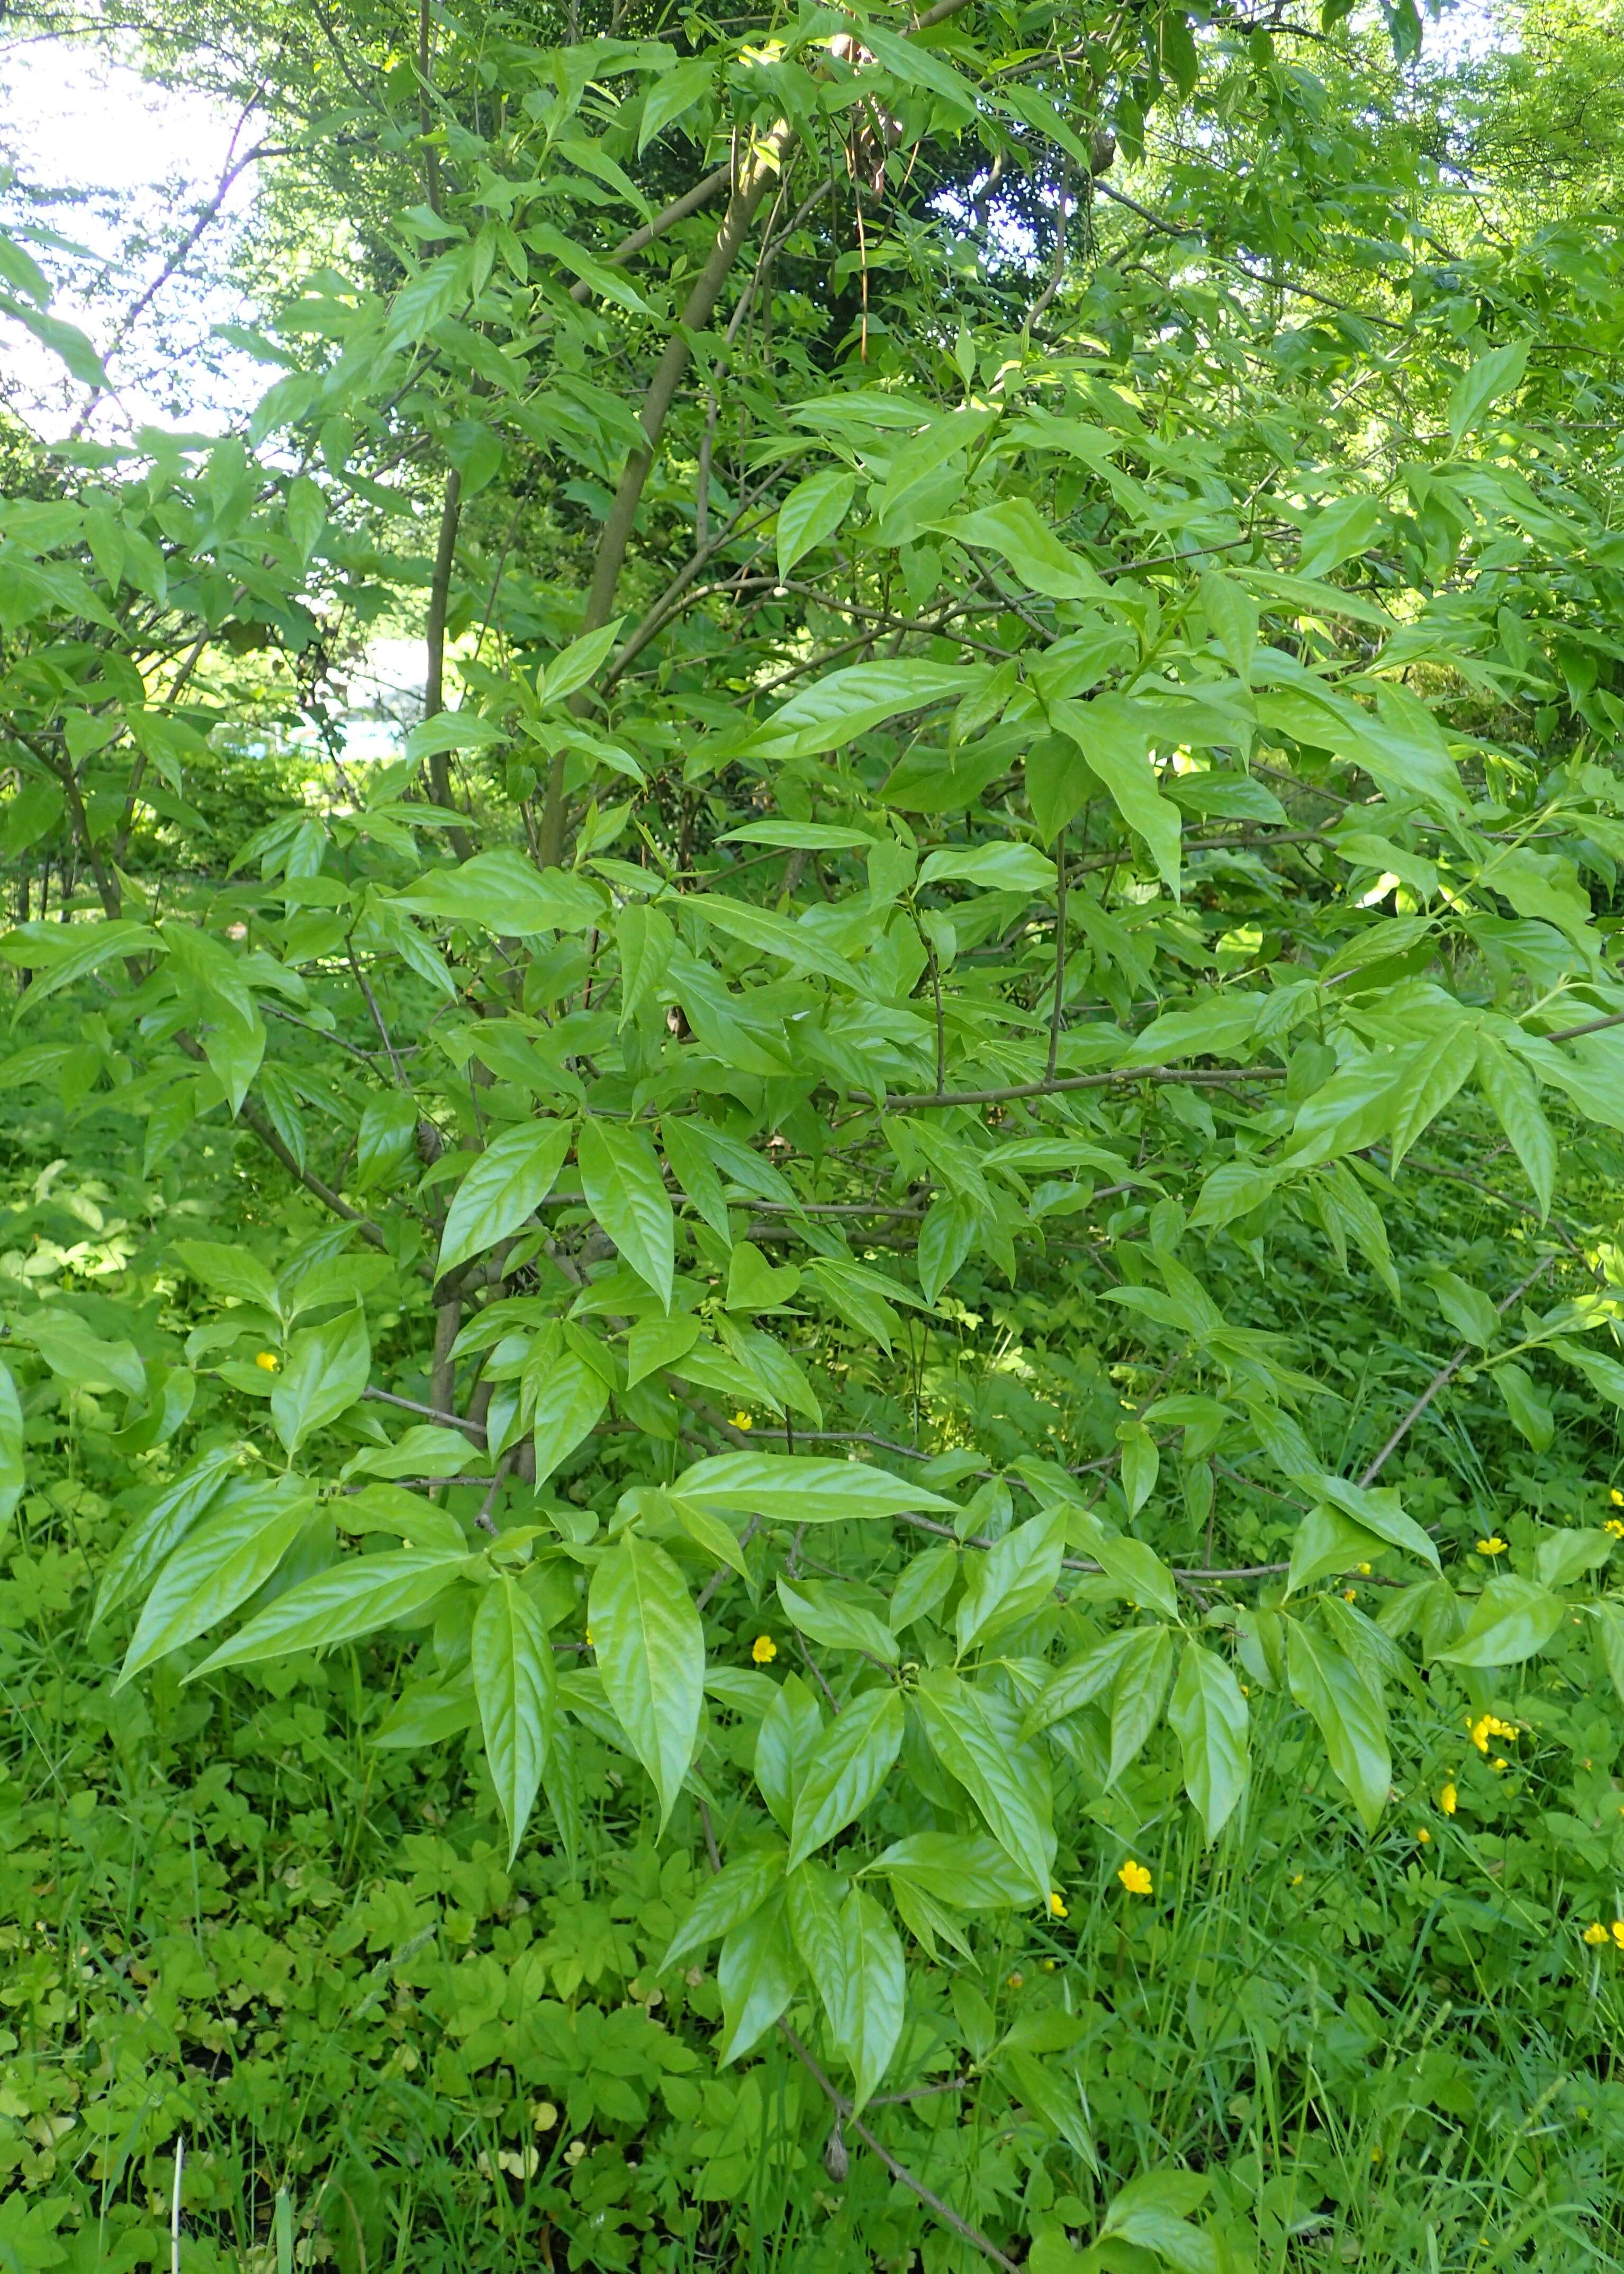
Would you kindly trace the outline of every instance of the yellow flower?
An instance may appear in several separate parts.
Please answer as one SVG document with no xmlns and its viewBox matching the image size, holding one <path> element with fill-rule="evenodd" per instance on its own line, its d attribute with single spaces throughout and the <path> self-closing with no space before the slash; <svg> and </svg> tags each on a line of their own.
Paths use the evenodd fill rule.
<svg viewBox="0 0 1624 2274">
<path fill-rule="evenodd" d="M 1485 1539 L 1480 1539 L 1477 1544 L 1477 1553 L 1486 1557 L 1494 1557 L 1505 1552 L 1507 1543 L 1496 1533 Z"/>
<path fill-rule="evenodd" d="M 1499 1773 L 1504 1771 L 1508 1766 L 1507 1760 L 1503 1757 L 1495 1757 L 1491 1762 L 1490 1766 L 1494 1772 Z"/>
<path fill-rule="evenodd" d="M 1615 1487 L 1611 1489 L 1609 1495 L 1610 1502 L 1614 1507 L 1624 1508 L 1624 1490 Z"/>
<path fill-rule="evenodd" d="M 276 1354 L 268 1351 L 262 1351 L 256 1354 L 255 1363 L 258 1367 L 269 1373 L 274 1373 L 280 1370 L 281 1359 Z"/>
<path fill-rule="evenodd" d="M 1440 1796 L 1440 1807 L 1446 1816 L 1452 1817 L 1456 1811 L 1458 1802 L 1458 1792 L 1455 1782 L 1449 1782 L 1443 1788 Z"/>
<path fill-rule="evenodd" d="M 732 1426 L 736 1429 L 747 1431 L 753 1427 L 752 1417 L 748 1413 L 739 1410 L 731 1416 Z"/>
<path fill-rule="evenodd" d="M 1012 1989 L 1018 1989 L 1023 1984 L 1024 1976 L 1019 1971 L 1013 1971 L 1006 1978 L 1006 1984 Z"/>
<path fill-rule="evenodd" d="M 1153 1892 L 1153 1879 L 1149 1870 L 1140 1863 L 1131 1860 L 1124 1863 L 1116 1875 L 1125 1892 L 1134 1895 L 1150 1895 Z"/>
<path fill-rule="evenodd" d="M 1049 1899 L 1049 1907 L 1051 1916 L 1063 1920 L 1069 1916 L 1068 1908 L 1062 1896 L 1058 1892 L 1051 1891 Z"/>
<path fill-rule="evenodd" d="M 1357 1567 L 1359 1576 L 1371 1576 L 1372 1567 L 1371 1563 L 1367 1562 L 1360 1563 Z"/>
<path fill-rule="evenodd" d="M 751 1655 L 754 1663 L 759 1666 L 768 1665 L 775 1660 L 778 1654 L 778 1645 L 769 1636 L 763 1634 L 757 1637 L 752 1645 Z"/>
<path fill-rule="evenodd" d="M 1614 1943 L 1624 1949 L 1624 1920 L 1615 1919 L 1612 1926 L 1612 1932 Z"/>
<path fill-rule="evenodd" d="M 1303 1884 L 1304 1874 L 1299 1871 L 1292 1876 L 1288 1884 L 1294 1888 Z"/>
<path fill-rule="evenodd" d="M 589 1649 L 595 1648 L 594 1641 L 590 1626 L 585 1630 L 585 1638 L 586 1645 Z"/>
<path fill-rule="evenodd" d="M 1469 1721 L 1468 1725 L 1472 1742 L 1479 1751 L 1487 1754 L 1488 1742 L 1491 1736 L 1514 1740 L 1518 1733 L 1512 1725 L 1492 1714 L 1486 1714 L 1475 1721 Z"/>
<path fill-rule="evenodd" d="M 1422 1844 L 1430 1844 L 1432 1836 L 1429 1829 L 1424 1826 L 1417 1831 L 1417 1837 L 1418 1842 Z"/>
<path fill-rule="evenodd" d="M 1586 1944 L 1595 1947 L 1604 1945 L 1608 1941 L 1608 1930 L 1599 1921 L 1591 1923 L 1583 1931 L 1583 1939 Z"/>
<path fill-rule="evenodd" d="M 1343 1591 L 1343 1600 L 1349 1602 L 1353 1602 L 1356 1599 L 1357 1590 L 1350 1585 Z"/>
<path fill-rule="evenodd" d="M 1615 1517 L 1607 1520 L 1604 1527 L 1605 1532 L 1614 1540 L 1624 1540 L 1624 1522 Z"/>
</svg>

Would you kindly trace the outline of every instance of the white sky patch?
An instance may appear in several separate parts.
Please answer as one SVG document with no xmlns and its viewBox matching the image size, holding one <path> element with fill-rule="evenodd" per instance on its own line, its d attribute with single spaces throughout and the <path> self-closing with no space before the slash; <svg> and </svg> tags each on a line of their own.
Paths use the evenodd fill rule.
<svg viewBox="0 0 1624 2274">
<path fill-rule="evenodd" d="M 78 325 L 110 362 L 117 397 L 98 408 L 90 432 L 109 440 L 149 423 L 218 433 L 262 394 L 274 373 L 211 335 L 214 325 L 244 318 L 240 297 L 214 280 L 253 206 L 255 168 L 240 174 L 183 271 L 165 282 L 126 337 L 118 337 L 123 319 L 161 274 L 215 193 L 229 162 L 259 138 L 256 122 L 207 94 L 148 85 L 136 69 L 86 43 L 37 39 L 0 46 L 0 225 L 22 237 L 56 288 L 50 313 Z M 0 370 L 9 405 L 42 440 L 61 440 L 83 409 L 86 391 L 45 348 L 16 325 L 0 325 Z M 79 259 L 28 236 L 42 227 L 81 247 Z"/>
</svg>

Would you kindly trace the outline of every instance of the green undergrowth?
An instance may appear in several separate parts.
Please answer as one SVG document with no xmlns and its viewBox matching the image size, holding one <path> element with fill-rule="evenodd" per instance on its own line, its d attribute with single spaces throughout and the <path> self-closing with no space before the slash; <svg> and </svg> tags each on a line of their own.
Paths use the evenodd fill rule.
<svg viewBox="0 0 1624 2274">
<path fill-rule="evenodd" d="M 853 2136 L 832 2142 L 832 2109 L 782 2036 L 717 2074 L 719 2001 L 712 1965 L 659 1966 L 705 1867 L 690 1796 L 658 1847 L 648 1786 L 585 1730 L 579 1875 L 541 1833 L 506 1870 L 507 1838 L 476 1738 L 405 1752 L 374 1743 L 417 1638 L 402 1635 L 184 1686 L 186 1654 L 115 1695 L 123 1628 L 89 1629 L 94 1579 L 120 1531 L 118 1456 L 93 1399 L 64 1393 L 29 1416 L 32 1485 L 0 1547 L 0 2266 L 71 2273 L 169 2266 L 175 2156 L 181 2144 L 184 2268 L 585 2268 L 786 2270 L 808 2274 L 982 2263 Z M 963 2217 L 1041 2269 L 1045 2236 L 1094 2230 L 1101 2207 L 1135 2172 L 1178 2165 L 1206 2179 L 1234 2269 L 1613 2267 L 1623 2261 L 1624 2089 L 1611 2075 L 1624 1951 L 1582 1939 L 1624 1909 L 1623 1734 L 1578 1634 L 1527 1668 L 1466 1681 L 1439 1666 L 1394 1702 L 1395 1804 L 1366 1841 L 1331 1781 L 1322 1748 L 1285 1694 L 1253 1689 L 1259 1775 L 1214 1849 L 1177 1802 L 1177 1756 L 1163 1737 L 1136 1772 L 1134 1844 L 1106 1806 L 1065 1824 L 1056 1870 L 1065 1916 L 1007 1914 L 917 1974 L 901 2073 L 926 2086 L 867 2115 L 891 2155 Z M 213 1174 L 229 1193 L 233 1155 L 194 1142 L 164 1188 L 97 1186 L 47 1178 L 44 1126 L 13 1156 L 5 1269 L 49 1279 L 70 1307 L 145 1291 L 161 1329 L 185 1329 L 175 1286 L 154 1268 L 162 1218 Z M 1599 1521 L 1612 1474 L 1576 1397 L 1537 1460 L 1470 1387 L 1410 1457 L 1405 1494 L 1460 1553 L 1472 1554 L 1476 1469 L 1511 1474 L 1545 1523 Z M 967 1279 L 959 1366 L 923 1389 L 925 1429 L 995 1431 L 1001 1401 L 1065 1401 L 1008 1296 Z M 1347 1386 L 1350 1458 L 1429 1367 L 1379 1291 L 1367 1287 L 1366 1381 Z M 1312 1324 L 1312 1279 L 1274 1262 L 1266 1281 L 1235 1250 L 1231 1299 Z M 1410 1205 L 1437 1253 L 1469 1261 L 1475 1219 L 1437 1186 Z M 797 1662 L 775 1608 L 741 1600 L 731 1654 L 748 1667 L 761 1630 Z M 718 1709 L 719 1743 L 748 1761 L 754 1728 Z M 73 1194 L 85 1237 L 64 1273 Z M 1259 1498 L 1254 1552 L 1268 1553 L 1270 1510 Z M 908 1426 L 901 1394 L 875 1420 Z M 482 1494 L 451 1488 L 465 1519 Z"/>
</svg>

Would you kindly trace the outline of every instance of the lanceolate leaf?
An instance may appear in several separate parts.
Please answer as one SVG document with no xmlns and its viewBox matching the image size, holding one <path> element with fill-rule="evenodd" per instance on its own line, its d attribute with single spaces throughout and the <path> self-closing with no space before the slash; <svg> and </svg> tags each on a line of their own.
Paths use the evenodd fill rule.
<svg viewBox="0 0 1624 2274">
<path fill-rule="evenodd" d="M 105 1565 L 92 1621 L 93 1631 L 117 1605 L 146 1587 L 167 1556 L 221 1494 L 241 1461 L 244 1449 L 233 1443 L 213 1448 L 157 1496 L 145 1514 L 132 1525 Z"/>
<path fill-rule="evenodd" d="M 1179 1740 L 1184 1763 L 1185 1788 L 1200 1816 L 1208 1841 L 1215 1839 L 1231 1816 L 1244 1791 L 1248 1775 L 1248 1706 L 1238 1683 L 1229 1666 L 1211 1650 L 1193 1641 L 1185 1644 L 1168 1709 L 1168 1718 Z"/>
<path fill-rule="evenodd" d="M 595 1216 L 623 1257 L 669 1309 L 674 1274 L 674 1220 L 658 1157 L 649 1139 L 641 1131 L 593 1119 L 582 1125 L 578 1143 L 578 1157 L 587 1199 Z"/>
<path fill-rule="evenodd" d="M 1368 1688 L 1348 1658 L 1333 1644 L 1293 1619 L 1287 1626 L 1289 1678 L 1292 1695 L 1317 1723 L 1334 1772 L 1347 1790 L 1368 1831 L 1373 1832 L 1387 1800 L 1391 1773 L 1385 1707 Z"/>
<path fill-rule="evenodd" d="M 703 1700 L 705 1649 L 701 1622 L 680 1572 L 662 1547 L 628 1532 L 598 1566 L 591 1582 L 589 1615 L 594 1649 L 606 1698 L 628 1742 L 655 1784 L 663 1830 L 692 1760 Z"/>
<path fill-rule="evenodd" d="M 725 2025 L 718 2058 L 724 2066 L 750 2052 L 786 2010 L 795 1990 L 799 1971 L 781 1897 L 753 1911 L 728 1931 L 717 1966 Z"/>
<path fill-rule="evenodd" d="M 251 1663 L 304 1650 L 324 1650 L 372 1632 L 395 1620 L 408 1618 L 441 1597 L 464 1567 L 466 1559 L 447 1548 L 416 1548 L 351 1558 L 289 1590 L 219 1648 L 195 1671 L 199 1675 L 223 1666 Z"/>
<path fill-rule="evenodd" d="M 460 1184 L 447 1216 L 437 1267 L 440 1276 L 518 1230 L 551 1191 L 569 1149 L 573 1131 L 568 1121 L 538 1121 L 519 1125 L 494 1139 Z"/>
<path fill-rule="evenodd" d="M 925 1734 L 942 1766 L 965 1788 L 996 1840 L 1024 1873 L 1030 1901 L 1043 1900 L 1050 1886 L 1056 1838 L 1038 1763 L 1026 1747 L 1011 1745 L 1007 1734 L 990 1720 L 981 1693 L 950 1675 L 934 1672 L 921 1676 L 915 1695 Z"/>
<path fill-rule="evenodd" d="M 838 2008 L 831 2014 L 831 2032 L 853 2075 L 853 2106 L 863 2107 L 884 2077 L 901 2036 L 906 2009 L 906 1977 L 901 1942 L 881 1905 L 861 1886 L 851 1888 L 840 1913 L 843 1995 Z"/>
<path fill-rule="evenodd" d="M 776 1841 L 732 1860 L 701 1886 L 659 1962 L 659 1971 L 687 1963 L 710 1941 L 720 1938 L 761 1907 L 784 1884 L 786 1850 Z"/>
<path fill-rule="evenodd" d="M 823 1523 L 862 1518 L 882 1518 L 913 1511 L 952 1510 L 953 1504 L 934 1492 L 863 1462 L 815 1459 L 799 1456 L 737 1453 L 711 1457 L 695 1465 L 679 1475 L 675 1487 L 684 1495 L 724 1510 L 791 1524 Z"/>
<path fill-rule="evenodd" d="M 509 1859 L 515 1856 L 545 1769 L 552 1742 L 556 1689 L 552 1649 L 545 1624 L 533 1601 L 515 1580 L 503 1574 L 485 1593 L 474 1619 L 471 1639 L 471 1664 L 487 1760 L 509 1831 Z"/>
<path fill-rule="evenodd" d="M 861 1814 L 879 1791 L 900 1752 L 905 1722 L 900 1693 L 888 1688 L 868 1691 L 846 1706 L 803 1778 L 794 1804 L 788 1868 L 792 1871 Z"/>
<path fill-rule="evenodd" d="M 339 1418 L 358 1400 L 366 1387 L 372 1352 L 364 1314 L 358 1304 L 326 1324 L 297 1332 L 289 1340 L 287 1360 L 274 1379 L 270 1407 L 277 1433 L 290 1457 L 310 1435 Z"/>
<path fill-rule="evenodd" d="M 146 1600 L 120 1673 L 120 1683 L 229 1616 L 268 1578 L 309 1520 L 316 1502 L 315 1487 L 298 1478 L 280 1478 L 245 1489 L 190 1532 L 164 1562 Z"/>
<path fill-rule="evenodd" d="M 14 1382 L 9 1369 L 0 1363 L 0 1524 L 10 1521 L 26 1483 L 23 1413 Z"/>
</svg>

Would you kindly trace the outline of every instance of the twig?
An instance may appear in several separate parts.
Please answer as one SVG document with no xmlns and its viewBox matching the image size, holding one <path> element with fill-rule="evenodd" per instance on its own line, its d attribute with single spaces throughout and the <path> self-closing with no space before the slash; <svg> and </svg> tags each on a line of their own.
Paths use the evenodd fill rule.
<svg viewBox="0 0 1624 2274">
<path fill-rule="evenodd" d="M 387 1404 L 391 1406 L 461 1430 L 483 1442 L 487 1434 L 485 1425 L 469 1417 L 397 1396 L 374 1385 L 368 1384 L 363 1393 L 365 1398 Z"/>
<path fill-rule="evenodd" d="M 1462 1344 L 1423 1390 L 1358 1480 L 1362 1488 L 1370 1486 L 1411 1427 L 1470 1356 L 1475 1345 Z M 1496 1306 L 1497 1314 L 1502 1316 L 1550 1268 L 1555 1258 L 1549 1254 Z"/>
<path fill-rule="evenodd" d="M 1064 825 L 1059 833 L 1056 854 L 1057 874 L 1054 991 L 1045 1081 L 1055 1080 L 1061 1026 L 1065 977 L 1067 867 L 1066 862 L 1066 832 Z"/>
<path fill-rule="evenodd" d="M 476 1526 L 494 1536 L 498 1530 L 492 1513 L 495 1503 L 515 1459 L 515 1449 L 511 1448 L 500 1457 L 485 1500 L 475 1518 Z"/>
<path fill-rule="evenodd" d="M 777 2025 L 786 2042 L 834 2107 L 842 2129 L 852 2131 L 898 2180 L 906 2187 L 948 2228 L 1010 2274 L 1021 2274 L 1016 2263 L 974 2225 L 963 2218 L 893 2156 L 853 2111 L 853 2105 L 827 2077 L 802 2042 L 782 2018 Z"/>
<path fill-rule="evenodd" d="M 1220 1086 L 1259 1081 L 1284 1081 L 1288 1069 L 1267 1065 L 1213 1069 L 1177 1069 L 1161 1065 L 1139 1067 L 1126 1067 L 983 1090 L 891 1095 L 878 1101 L 867 1092 L 853 1088 L 848 1095 L 858 1103 L 890 1111 L 910 1111 L 930 1108 L 1005 1103 L 1039 1096 L 1064 1093 L 1139 1081 L 1199 1086 Z"/>
</svg>

